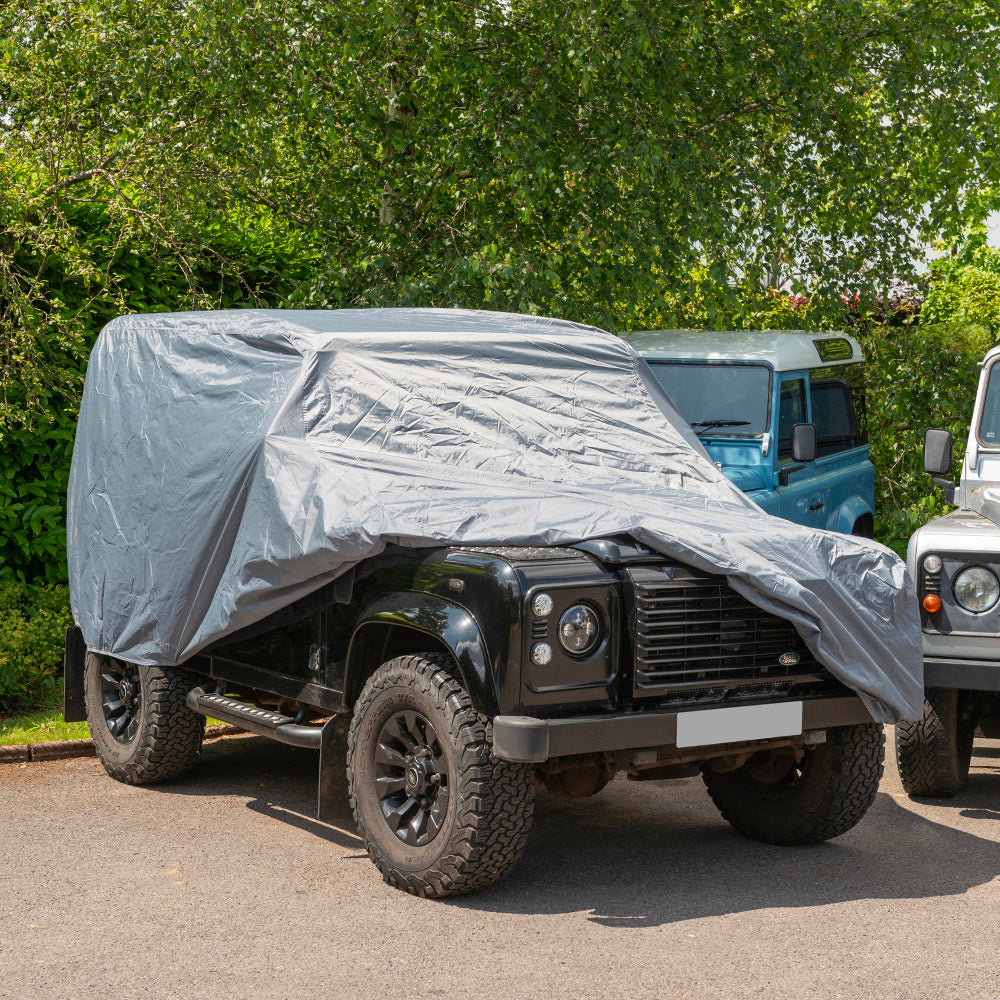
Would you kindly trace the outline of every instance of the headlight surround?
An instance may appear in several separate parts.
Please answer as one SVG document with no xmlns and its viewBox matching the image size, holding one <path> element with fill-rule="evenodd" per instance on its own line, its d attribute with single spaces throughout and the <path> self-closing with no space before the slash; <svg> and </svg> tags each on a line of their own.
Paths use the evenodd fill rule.
<svg viewBox="0 0 1000 1000">
<path fill-rule="evenodd" d="M 980 613 L 990 609 L 1000 597 L 1000 582 L 992 571 L 980 566 L 972 566 L 961 571 L 954 579 L 953 590 L 956 601 L 966 610 L 973 613 Z"/>
<path fill-rule="evenodd" d="M 565 610 L 559 618 L 557 633 L 559 642 L 564 650 L 574 656 L 583 656 L 595 649 L 601 640 L 601 621 L 596 611 L 586 604 L 574 604 Z"/>
</svg>

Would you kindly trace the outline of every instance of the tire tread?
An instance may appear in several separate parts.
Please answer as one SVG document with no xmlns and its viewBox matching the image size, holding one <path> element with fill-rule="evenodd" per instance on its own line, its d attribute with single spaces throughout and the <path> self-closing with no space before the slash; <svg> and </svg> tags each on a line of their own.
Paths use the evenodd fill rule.
<svg viewBox="0 0 1000 1000">
<path fill-rule="evenodd" d="M 763 842 L 787 846 L 813 844 L 839 836 L 855 826 L 866 813 L 874 800 L 883 771 L 885 737 L 882 725 L 869 723 L 828 730 L 828 742 L 806 752 L 816 755 L 809 763 L 810 771 L 807 783 L 788 799 L 753 798 L 741 786 L 738 772 L 715 773 L 705 770 L 703 777 L 710 796 L 724 818 L 742 834 Z"/>
<path fill-rule="evenodd" d="M 103 716 L 88 707 L 88 714 L 98 717 L 89 721 L 98 757 L 109 775 L 120 782 L 135 785 L 153 784 L 173 780 L 188 772 L 198 760 L 201 753 L 205 719 L 187 706 L 185 697 L 197 680 L 184 669 L 141 665 L 142 687 L 142 721 L 135 739 L 134 753 L 120 760 L 120 751 L 107 753 L 104 743 L 113 751 L 117 750 L 103 726 Z M 98 681 L 100 665 L 85 671 L 85 687 L 89 688 Z M 88 692 L 88 704 L 100 705 L 99 692 Z"/>
<path fill-rule="evenodd" d="M 443 654 L 401 656 L 383 665 L 370 678 L 355 705 L 348 750 L 348 776 L 351 805 L 369 855 L 387 883 L 408 893 L 437 899 L 481 890 L 503 878 L 516 864 L 524 850 L 533 818 L 534 772 L 530 766 L 511 763 L 492 757 L 492 724 L 475 710 L 451 660 Z M 393 866 L 379 850 L 378 840 L 361 823 L 354 760 L 361 720 L 367 707 L 384 691 L 397 687 L 412 687 L 437 704 L 445 718 L 451 717 L 457 770 L 454 786 L 468 778 L 471 793 L 459 803 L 449 851 L 424 873 L 403 871 Z"/>
<path fill-rule="evenodd" d="M 958 692 L 952 688 L 926 688 L 923 714 L 920 720 L 897 723 L 895 734 L 895 745 L 897 765 L 904 790 L 911 796 L 952 797 L 965 785 L 969 768 L 963 757 L 959 741 L 957 710 Z"/>
</svg>

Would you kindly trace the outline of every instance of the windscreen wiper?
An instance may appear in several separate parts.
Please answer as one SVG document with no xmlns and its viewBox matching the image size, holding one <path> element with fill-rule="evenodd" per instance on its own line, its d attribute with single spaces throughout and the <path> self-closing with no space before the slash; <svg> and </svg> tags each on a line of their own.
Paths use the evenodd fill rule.
<svg viewBox="0 0 1000 1000">
<path fill-rule="evenodd" d="M 700 435 L 705 430 L 723 427 L 749 425 L 752 421 L 744 420 L 718 419 L 720 420 L 701 420 L 691 422 L 692 428 L 701 428 L 701 430 L 696 430 L 696 434 Z"/>
</svg>

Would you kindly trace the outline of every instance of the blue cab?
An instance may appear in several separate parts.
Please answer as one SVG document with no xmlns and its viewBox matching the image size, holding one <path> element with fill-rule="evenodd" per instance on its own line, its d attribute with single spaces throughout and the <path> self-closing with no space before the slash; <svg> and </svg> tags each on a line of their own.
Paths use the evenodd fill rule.
<svg viewBox="0 0 1000 1000">
<path fill-rule="evenodd" d="M 724 474 L 769 513 L 809 526 L 872 537 L 874 524 L 874 471 L 869 455 L 866 420 L 864 366 L 860 345 L 849 335 L 792 331 L 737 331 L 659 330 L 632 334 L 627 340 L 642 357 Z M 815 454 L 802 455 L 800 431 L 807 430 L 806 440 L 813 440 L 808 424 L 815 428 Z"/>
</svg>

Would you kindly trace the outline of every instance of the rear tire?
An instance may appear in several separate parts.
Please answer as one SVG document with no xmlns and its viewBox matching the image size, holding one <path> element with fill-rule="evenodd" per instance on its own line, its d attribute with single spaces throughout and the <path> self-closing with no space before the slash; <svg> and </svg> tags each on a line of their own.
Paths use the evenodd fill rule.
<svg viewBox="0 0 1000 1000">
<path fill-rule="evenodd" d="M 87 718 L 98 758 L 111 777 L 124 783 L 138 785 L 174 780 L 192 768 L 200 756 L 205 719 L 186 706 L 186 694 L 197 683 L 194 677 L 181 669 L 138 665 L 88 652 L 84 669 L 84 689 Z"/>
<path fill-rule="evenodd" d="M 352 809 L 370 856 L 388 884 L 415 895 L 438 898 L 477 891 L 501 879 L 513 868 L 524 850 L 533 816 L 534 768 L 493 758 L 490 720 L 477 713 L 448 656 L 409 654 L 384 663 L 367 682 L 356 704 L 348 738 L 348 775 Z"/>
<path fill-rule="evenodd" d="M 884 756 L 884 733 L 881 724 L 870 723 L 828 729 L 826 742 L 805 750 L 797 761 L 790 751 L 775 750 L 759 753 L 740 769 L 721 773 L 703 768 L 703 779 L 712 798 L 723 817 L 741 833 L 756 840 L 781 845 L 814 844 L 841 835 L 859 822 L 874 800 L 882 773 Z"/>
<path fill-rule="evenodd" d="M 923 715 L 919 721 L 899 722 L 896 727 L 895 744 L 898 770 L 905 791 L 912 796 L 951 797 L 965 785 L 969 771 L 976 725 L 972 693 L 952 688 L 926 688 Z"/>
</svg>

